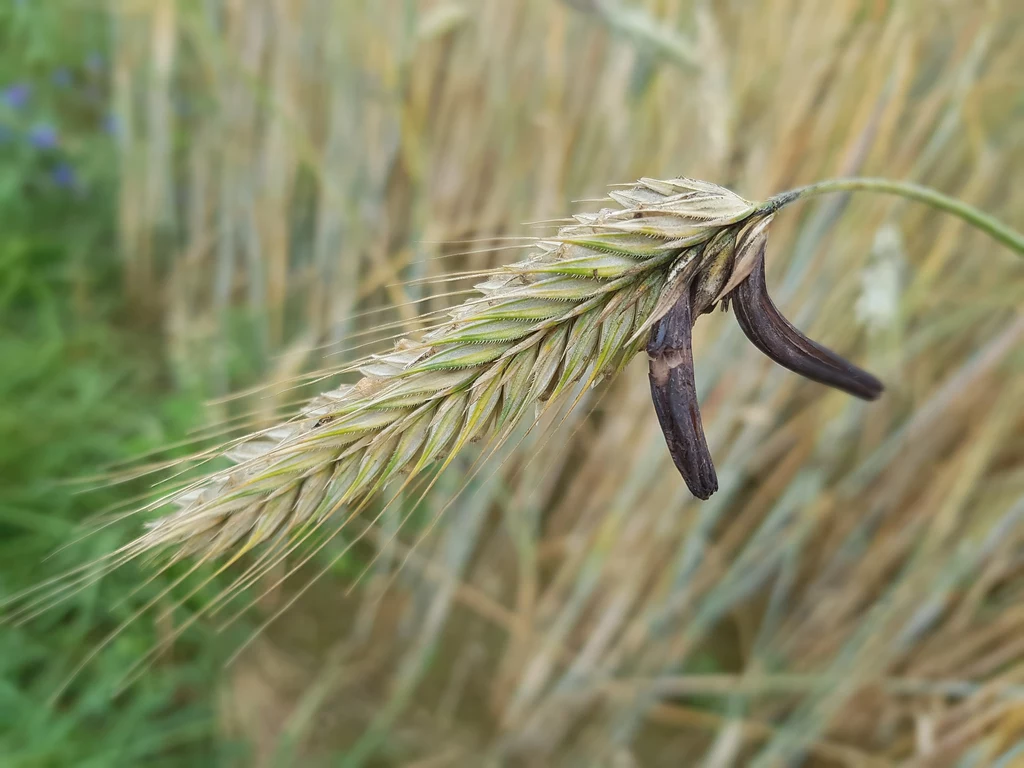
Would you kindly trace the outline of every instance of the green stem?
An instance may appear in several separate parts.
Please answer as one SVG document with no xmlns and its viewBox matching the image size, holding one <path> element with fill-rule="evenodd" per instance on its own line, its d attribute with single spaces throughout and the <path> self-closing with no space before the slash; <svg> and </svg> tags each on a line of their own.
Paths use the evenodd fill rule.
<svg viewBox="0 0 1024 768">
<path fill-rule="evenodd" d="M 759 207 L 760 212 L 774 212 L 795 201 L 823 194 L 838 192 L 867 191 L 895 195 L 918 201 L 957 216 L 1010 248 L 1024 257 L 1024 236 L 982 211 L 960 200 L 950 197 L 932 189 L 917 184 L 878 178 L 838 178 L 812 184 L 775 195 Z"/>
</svg>

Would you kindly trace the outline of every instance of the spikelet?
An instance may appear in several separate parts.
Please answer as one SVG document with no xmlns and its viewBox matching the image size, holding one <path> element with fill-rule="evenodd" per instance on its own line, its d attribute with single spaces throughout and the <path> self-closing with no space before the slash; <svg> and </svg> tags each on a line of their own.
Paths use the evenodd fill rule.
<svg viewBox="0 0 1024 768">
<path fill-rule="evenodd" d="M 285 537 L 359 503 L 400 477 L 416 475 L 432 464 L 445 464 L 473 439 L 507 434 L 528 413 L 619 371 L 646 344 L 646 331 L 672 306 L 679 291 L 701 268 L 705 245 L 723 231 L 730 246 L 758 208 L 718 185 L 682 178 L 662 181 L 644 178 L 636 186 L 611 192 L 611 199 L 621 207 L 580 215 L 553 238 L 540 240 L 530 258 L 496 270 L 478 288 L 480 295 L 452 310 L 449 321 L 420 340 L 401 340 L 392 353 L 368 357 L 361 366 L 362 381 L 318 395 L 294 420 L 245 441 L 224 453 L 235 465 L 169 498 L 178 510 L 153 522 L 136 544 L 138 551 L 169 547 L 176 557 L 197 554 L 207 557 L 249 549 Z"/>
</svg>

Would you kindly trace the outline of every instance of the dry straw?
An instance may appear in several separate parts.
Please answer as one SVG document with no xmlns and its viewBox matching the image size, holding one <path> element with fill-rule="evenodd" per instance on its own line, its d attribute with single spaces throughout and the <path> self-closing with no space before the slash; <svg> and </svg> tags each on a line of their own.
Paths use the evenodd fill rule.
<svg viewBox="0 0 1024 768">
<path fill-rule="evenodd" d="M 637 358 L 613 386 L 589 395 L 557 431 L 555 408 L 499 469 L 493 460 L 468 494 L 455 495 L 475 448 L 464 451 L 415 514 L 445 513 L 445 521 L 394 575 L 409 540 L 393 544 L 348 601 L 349 569 L 376 547 L 355 551 L 218 682 L 227 713 L 268 760 L 295 732 L 282 714 L 293 690 L 309 688 L 311 743 L 294 764 L 334 748 L 380 762 L 383 749 L 432 763 L 454 746 L 462 764 L 502 763 L 509 752 L 540 764 L 602 765 L 621 748 L 639 765 L 678 765 L 682 754 L 713 764 L 891 765 L 919 758 L 1007 761 L 1018 725 L 1008 687 L 1019 682 L 1021 615 L 1019 428 L 1020 269 L 959 224 L 904 203 L 838 200 L 781 216 L 772 225 L 768 278 L 781 310 L 883 376 L 890 392 L 868 409 L 776 374 L 741 346 L 729 315 L 701 321 L 694 344 L 702 407 L 723 488 L 707 504 L 695 505 L 666 460 Z M 886 3 L 756 0 L 746 3 L 621 0 L 563 4 L 457 1 L 409 4 L 280 2 L 135 4 L 118 18 L 117 51 L 123 250 L 134 278 L 153 277 L 146 306 L 166 305 L 174 371 L 219 396 L 246 382 L 232 378 L 238 313 L 253 317 L 244 342 L 277 386 L 310 364 L 315 343 L 349 344 L 370 310 L 412 327 L 417 306 L 446 306 L 399 278 L 437 278 L 453 248 L 433 244 L 514 232 L 517 222 L 565 214 L 564 204 L 612 181 L 685 171 L 761 197 L 807 180 L 867 172 L 923 180 L 1021 223 L 1019 119 L 1008 96 L 1021 70 L 1020 25 L 1009 24 L 1011 4 L 920 0 Z M 362 513 L 327 560 L 367 527 L 375 546 L 390 540 L 412 496 L 405 492 L 378 524 Z M 761 675 L 812 675 L 813 691 L 746 696 L 744 681 Z M 708 702 L 686 686 L 704 684 L 708 647 L 714 669 L 743 679 Z M 151 41 L 166 38 L 168 10 L 180 41 L 170 68 Z M 291 635 L 298 625 L 318 630 L 308 674 L 292 664 L 311 650 Z M 187 673 L 192 643 L 163 657 L 161 674 Z M 497 266 L 483 249 L 453 257 L 467 271 Z M 312 577 L 306 568 L 260 605 L 288 599 Z M 260 397 L 253 429 L 274 425 L 274 397 Z M 273 701 L 252 721 L 254 680 Z M 341 668 L 320 644 L 355 649 Z M 971 687 L 971 694 L 933 693 L 940 681 Z M 205 596 L 174 612 L 173 621 L 209 604 Z M 928 688 L 913 694 L 890 687 L 909 678 Z M 199 110 L 176 110 L 179 84 Z M 121 580 L 86 594 L 112 596 Z M 336 513 L 320 529 L 329 533 L 345 519 Z M 266 544 L 232 572 L 268 555 Z M 181 236 L 168 244 L 167 212 Z M 610 700 L 599 693 L 611 678 L 617 692 Z"/>
<path fill-rule="evenodd" d="M 469 442 L 484 440 L 498 447 L 531 412 L 539 416 L 559 401 L 574 405 L 583 391 L 617 372 L 646 345 L 651 358 L 651 382 L 655 405 L 671 454 L 693 494 L 704 499 L 718 487 L 698 411 L 688 330 L 696 316 L 731 301 L 745 334 L 770 358 L 806 376 L 870 400 L 881 394 L 880 382 L 805 338 L 779 314 L 765 293 L 764 260 L 769 225 L 782 206 L 819 193 L 860 190 L 897 194 L 955 214 L 1024 256 L 1024 237 L 959 201 L 914 185 L 873 179 L 843 179 L 815 184 L 755 204 L 716 184 L 686 178 L 646 179 L 609 195 L 619 207 L 578 215 L 553 237 L 537 240 L 534 254 L 525 260 L 483 273 L 478 295 L 456 308 L 447 319 L 417 340 L 401 339 L 391 353 L 366 357 L 353 366 L 364 374 L 362 380 L 319 395 L 292 420 L 212 452 L 234 463 L 229 470 L 210 474 L 144 508 L 177 505 L 177 510 L 150 523 L 145 534 L 109 556 L 5 601 L 22 606 L 7 617 L 28 620 L 124 562 L 149 552 L 168 552 L 173 560 L 196 556 L 199 564 L 231 552 L 222 569 L 257 547 L 266 550 L 214 603 L 224 601 L 326 525 L 338 532 L 388 485 L 418 479 L 429 468 L 443 470 Z M 72 677 L 125 627 L 124 623 L 84 659 Z"/>
</svg>

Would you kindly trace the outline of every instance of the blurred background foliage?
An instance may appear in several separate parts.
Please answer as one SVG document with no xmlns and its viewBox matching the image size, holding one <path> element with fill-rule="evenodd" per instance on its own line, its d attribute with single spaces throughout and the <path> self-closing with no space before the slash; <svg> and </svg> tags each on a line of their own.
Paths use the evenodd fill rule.
<svg viewBox="0 0 1024 768">
<path fill-rule="evenodd" d="M 130 564 L 24 624 L 0 629 L 0 762 L 7 766 L 165 765 L 1006 766 L 1024 765 L 1024 264 L 983 237 L 914 204 L 865 196 L 830 199 L 787 212 L 776 223 L 768 257 L 775 298 L 801 328 L 882 376 L 890 388 L 881 402 L 867 406 L 771 367 L 721 317 L 702 319 L 695 334 L 699 392 L 723 488 L 709 503 L 695 503 L 670 465 L 649 401 L 644 361 L 590 394 L 565 422 L 527 436 L 475 474 L 472 455 L 453 467 L 424 502 L 416 526 L 393 542 L 396 514 L 360 522 L 368 540 L 334 563 L 344 539 L 281 584 L 252 590 L 250 619 L 218 633 L 222 616 L 185 623 L 215 595 L 221 578 L 202 573 L 196 594 L 174 585 L 187 569 Z M 415 334 L 418 314 L 458 301 L 466 282 L 429 284 L 426 279 L 512 260 L 517 251 L 496 237 L 538 234 L 528 223 L 566 216 L 621 181 L 682 174 L 716 181 L 752 199 L 833 175 L 879 175 L 928 183 L 1024 228 L 1024 7 L 1015 0 L 394 0 L 117 0 L 107 3 L 7 1 L 0 16 L 0 597 L 115 549 L 139 530 L 136 518 L 106 527 L 67 550 L 88 518 L 137 505 L 153 481 L 140 476 L 85 492 L 68 479 L 94 477 L 139 455 L 158 462 L 276 420 L 326 383 L 306 375 L 380 348 L 396 329 Z M 47 699 L 92 647 L 151 600 L 156 606 L 105 645 L 54 707 Z M 124 691 L 123 672 L 181 626 L 185 633 Z M 253 626 L 296 598 L 284 618 L 256 636 Z"/>
</svg>

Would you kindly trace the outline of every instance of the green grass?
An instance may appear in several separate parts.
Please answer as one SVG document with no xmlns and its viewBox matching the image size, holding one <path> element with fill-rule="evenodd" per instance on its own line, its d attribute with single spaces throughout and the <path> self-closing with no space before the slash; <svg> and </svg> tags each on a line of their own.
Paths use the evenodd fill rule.
<svg viewBox="0 0 1024 768">
<path fill-rule="evenodd" d="M 198 394 L 175 391 L 159 327 L 139 320 L 124 302 L 116 226 L 116 154 L 105 118 L 110 107 L 102 61 L 109 56 L 104 34 L 107 18 L 70 9 L 79 23 L 72 32 L 57 4 L 4 4 L 0 11 L 0 88 L 17 82 L 31 89 L 26 103 L 0 107 L 0 310 L 0 596 L 12 595 L 66 569 L 111 552 L 134 532 L 134 523 L 113 525 L 59 552 L 90 529 L 83 522 L 115 505 L 128 503 L 148 485 L 145 480 L 89 491 L 96 483 L 68 482 L 103 472 L 107 466 L 180 438 L 202 415 Z M 161 575 L 124 600 L 152 571 L 134 564 L 82 590 L 32 622 L 0 629 L 0 765 L 9 766 L 213 765 L 228 746 L 213 738 L 214 686 L 220 646 L 202 632 L 190 633 L 138 684 L 118 696 L 116 687 L 125 670 L 157 641 L 154 622 L 134 622 L 71 685 L 54 705 L 49 701 L 80 658 L 136 608 L 170 583 L 170 575 Z M 51 126 L 57 137 L 54 147 L 34 147 L 30 133 L 39 125 Z M 73 168 L 73 178 L 53 179 L 53 169 L 63 164 Z"/>
<path fill-rule="evenodd" d="M 87 517 L 129 499 L 143 487 L 138 483 L 82 494 L 64 480 L 101 471 L 107 464 L 168 441 L 198 415 L 195 401 L 168 395 L 158 365 L 139 337 L 111 326 L 103 315 L 71 318 L 58 311 L 21 322 L 20 313 L 5 307 L 0 353 L 5 365 L 0 381 L 0 430 L 5 436 L 0 452 L 0 594 L 10 595 L 64 569 L 109 552 L 125 541 L 126 525 L 114 526 L 44 562 L 49 555 L 87 530 L 79 524 Z M 142 567 L 130 566 L 71 597 L 58 608 L 23 627 L 6 627 L 0 635 L 0 677 L 4 682 L 0 705 L 0 751 L 17 765 L 126 764 L 171 751 L 202 755 L 209 746 L 211 645 L 190 637 L 138 687 L 115 699 L 114 687 L 126 668 L 157 639 L 152 623 L 136 622 L 80 676 L 55 708 L 47 703 L 76 660 L 144 600 L 156 593 L 170 579 L 159 578 L 123 606 L 113 605 L 149 575 Z M 38 268 L 23 272 L 24 293 L 15 298 L 25 311 L 40 310 L 62 289 L 61 253 L 50 253 L 49 274 Z M 44 263 L 42 251 L 28 248 L 36 265 Z"/>
</svg>

